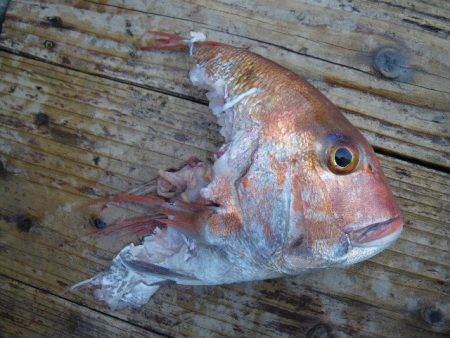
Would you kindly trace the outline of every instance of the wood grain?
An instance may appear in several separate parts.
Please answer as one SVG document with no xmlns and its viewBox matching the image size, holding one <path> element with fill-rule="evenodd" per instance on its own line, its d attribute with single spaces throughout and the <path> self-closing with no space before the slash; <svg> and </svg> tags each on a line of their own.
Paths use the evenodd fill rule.
<svg viewBox="0 0 450 338">
<path fill-rule="evenodd" d="M 239 7 L 239 16 L 235 6 L 212 2 L 191 4 L 173 2 L 173 8 L 156 3 L 127 2 L 127 9 L 116 7 L 112 1 L 109 5 L 93 4 L 89 2 L 77 2 L 75 7 L 69 5 L 74 3 L 67 0 L 56 4 L 47 1 L 44 10 L 39 2 L 19 1 L 11 4 L 4 27 L 2 45 L 86 72 L 114 77 L 151 88 L 159 88 L 165 91 L 204 99 L 203 95 L 189 84 L 187 74 L 190 65 L 185 55 L 178 53 L 144 53 L 137 50 L 140 44 L 139 38 L 147 28 L 157 25 L 168 31 L 181 32 L 197 29 L 206 31 L 212 39 L 247 47 L 278 62 L 308 78 L 342 109 L 347 112 L 350 119 L 355 125 L 368 131 L 366 136 L 381 148 L 428 162 L 450 167 L 449 117 L 447 112 L 450 102 L 448 91 L 450 82 L 444 75 L 450 73 L 445 60 L 447 44 L 439 37 L 429 37 L 414 31 L 414 37 L 422 39 L 420 44 L 414 43 L 411 48 L 419 46 L 424 49 L 409 51 L 418 59 L 410 70 L 418 73 L 410 76 L 414 81 L 390 81 L 382 79 L 374 72 L 370 55 L 378 48 L 390 44 L 382 39 L 372 46 L 363 46 L 370 38 L 363 34 L 359 37 L 340 37 L 340 46 L 349 41 L 359 46 L 337 47 L 316 39 L 320 37 L 330 36 L 330 32 L 321 30 L 319 25 L 312 31 L 310 25 L 302 26 L 286 18 L 288 10 L 276 5 L 270 13 L 276 16 L 267 22 L 260 22 L 257 11 L 249 18 L 241 16 L 247 9 Z M 295 36 L 279 31 L 279 22 L 289 23 L 304 34 L 311 31 L 306 40 L 300 43 Z M 227 15 L 243 21 L 238 24 L 246 29 L 245 36 L 235 36 L 227 26 L 231 19 Z M 292 46 L 308 45 L 306 49 L 313 50 L 309 43 L 314 44 L 314 53 L 306 54 L 296 50 L 291 50 Z M 418 71 L 418 64 L 431 67 L 444 77 Z M 169 17 L 168 8 L 189 20 Z M 276 45 L 264 41 L 263 37 L 282 42 L 286 45 Z M 333 18 L 337 22 L 351 22 L 351 17 Z M 46 40 L 55 44 L 50 50 L 44 46 Z M 77 19 L 85 16 L 91 18 L 88 23 Z M 144 13 L 146 6 L 153 9 L 151 14 Z M 342 58 L 349 53 L 353 54 L 344 61 L 335 58 Z M 325 9 L 315 9 L 317 16 Z M 324 58 L 323 53 L 332 53 L 329 58 Z M 312 7 L 298 10 L 311 11 Z M 432 82 L 440 85 L 434 89 Z M 53 18 L 57 11 L 58 19 Z M 439 61 L 431 58 L 445 59 Z M 323 55 L 318 58 L 314 54 Z"/>
<path fill-rule="evenodd" d="M 211 121 L 205 129 L 198 119 L 210 119 L 204 105 L 139 88 L 48 65 L 35 61 L 2 53 L 2 92 L 6 93 L 1 111 L 0 155 L 9 174 L 4 181 L 1 202 L 4 218 L 1 229 L 2 261 L 0 271 L 4 274 L 68 299 L 80 301 L 92 308 L 108 311 L 94 301 L 89 293 L 77 291 L 77 296 L 63 293 L 68 286 L 106 267 L 113 255 L 124 243 L 95 242 L 76 239 L 90 231 L 89 227 L 74 229 L 66 224 L 46 223 L 46 219 L 60 206 L 76 203 L 89 197 L 127 189 L 154 176 L 156 168 L 178 164 L 196 151 L 202 151 L 201 156 L 208 157 L 220 141 L 216 125 Z M 396 245 L 368 262 L 341 272 L 331 272 L 279 280 L 220 287 L 187 288 L 178 286 L 164 289 L 141 311 L 110 314 L 167 334 L 176 335 L 216 335 L 222 332 L 232 335 L 289 335 L 305 333 L 317 325 L 323 325 L 337 334 L 376 335 L 379 325 L 383 324 L 387 335 L 399 330 L 417 337 L 446 330 L 447 318 L 437 325 L 429 325 L 419 314 L 429 306 L 443 314 L 448 303 L 448 290 L 445 283 L 449 273 L 448 230 L 449 208 L 448 175 L 381 155 L 384 170 L 405 213 L 407 227 Z M 130 127 L 137 136 L 147 125 L 161 134 L 157 138 L 165 140 L 165 146 L 154 152 L 154 147 L 138 138 L 134 144 L 120 138 Z M 36 225 L 28 232 L 20 231 L 16 223 L 22 214 L 35 219 Z M 192 139 L 176 138 L 175 134 L 202 135 L 203 142 L 194 147 Z M 172 113 L 173 122 L 171 128 L 161 125 L 159 117 Z M 49 125 L 37 125 L 36 115 L 43 112 L 49 116 Z M 175 146 L 189 145 L 189 150 L 171 153 Z M 181 109 L 196 112 L 190 116 L 175 112 Z M 146 97 L 146 107 L 138 105 Z M 136 113 L 134 107 L 144 110 Z"/>
<path fill-rule="evenodd" d="M 111 321 L 109 316 L 50 294 L 4 276 L 0 276 L 0 317 L 2 321 L 0 325 L 0 332 L 4 338 L 8 336 L 15 337 L 52 337 L 56 336 L 73 337 L 110 337 L 114 336 L 129 337 L 161 337 L 155 333 L 118 320 Z"/>
<path fill-rule="evenodd" d="M 449 174 L 392 157 L 406 158 L 438 168 L 449 168 L 449 83 L 448 3 L 436 0 L 416 1 L 283 1 L 170 1 L 170 5 L 155 1 L 43 1 L 20 0 L 10 2 L 0 41 L 0 89 L 0 336 L 152 335 L 156 333 L 173 336 L 308 336 L 321 335 L 374 337 L 381 336 L 425 337 L 450 333 L 449 255 L 450 185 Z M 208 159 L 222 141 L 203 94 L 188 84 L 189 59 L 180 53 L 143 53 L 137 50 L 141 36 L 148 27 L 183 34 L 191 30 L 203 30 L 212 39 L 250 48 L 305 76 L 343 110 L 346 115 L 381 153 L 379 159 L 405 215 L 405 230 L 394 246 L 368 261 L 346 269 L 268 281 L 213 287 L 193 287 L 173 286 L 164 288 L 141 310 L 128 309 L 113 312 L 94 300 L 90 289 L 68 294 L 67 287 L 106 268 L 114 255 L 130 238 L 109 241 L 81 237 L 94 229 L 89 224 L 75 225 L 51 216 L 72 209 L 92 197 L 126 190 L 154 178 L 158 169 L 175 168 L 191 156 Z M 409 61 L 406 75 L 394 80 L 385 79 L 373 68 L 373 53 L 385 45 L 398 47 Z"/>
</svg>

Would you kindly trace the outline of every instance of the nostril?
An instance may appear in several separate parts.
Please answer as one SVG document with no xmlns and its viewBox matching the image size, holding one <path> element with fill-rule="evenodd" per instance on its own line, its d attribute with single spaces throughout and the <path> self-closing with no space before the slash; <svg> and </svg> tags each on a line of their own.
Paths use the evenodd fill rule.
<svg viewBox="0 0 450 338">
<path fill-rule="evenodd" d="M 300 236 L 294 241 L 290 244 L 290 247 L 293 248 L 297 248 L 301 246 L 303 244 L 304 240 L 304 236 L 302 235 Z"/>
</svg>

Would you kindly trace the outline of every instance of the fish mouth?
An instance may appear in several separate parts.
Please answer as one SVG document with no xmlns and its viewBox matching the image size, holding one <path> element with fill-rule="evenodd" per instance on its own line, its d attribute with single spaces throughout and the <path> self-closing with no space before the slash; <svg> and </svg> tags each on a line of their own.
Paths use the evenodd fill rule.
<svg viewBox="0 0 450 338">
<path fill-rule="evenodd" d="M 403 226 L 403 219 L 400 215 L 390 219 L 372 224 L 358 229 L 354 229 L 354 227 L 349 227 L 347 231 L 344 227 L 344 232 L 348 235 L 353 245 L 354 246 L 363 247 L 386 246 L 396 240 L 402 230 Z"/>
</svg>

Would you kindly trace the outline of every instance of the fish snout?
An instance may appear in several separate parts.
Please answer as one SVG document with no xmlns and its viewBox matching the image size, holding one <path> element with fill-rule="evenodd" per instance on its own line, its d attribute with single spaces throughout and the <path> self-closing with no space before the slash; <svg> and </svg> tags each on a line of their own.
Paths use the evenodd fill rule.
<svg viewBox="0 0 450 338">
<path fill-rule="evenodd" d="M 366 224 L 358 226 L 353 224 L 345 226 L 343 230 L 348 236 L 353 247 L 386 247 L 396 240 L 399 236 L 402 230 L 404 222 L 401 214 L 397 215 L 397 216 L 384 220 L 372 223 L 368 225 Z"/>
</svg>

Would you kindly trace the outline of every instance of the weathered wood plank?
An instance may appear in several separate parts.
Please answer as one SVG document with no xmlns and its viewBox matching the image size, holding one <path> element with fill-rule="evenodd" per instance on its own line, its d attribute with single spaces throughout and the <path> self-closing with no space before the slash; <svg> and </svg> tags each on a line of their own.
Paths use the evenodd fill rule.
<svg viewBox="0 0 450 338">
<path fill-rule="evenodd" d="M 295 336 L 330 331 L 337 336 L 435 336 L 449 332 L 450 297 L 448 288 L 449 264 L 449 175 L 381 155 L 383 168 L 405 213 L 406 229 L 395 245 L 371 260 L 348 269 L 270 281 L 215 287 L 173 287 L 162 289 L 144 309 L 113 312 L 94 301 L 90 292 L 65 293 L 68 286 L 105 268 L 114 254 L 130 238 L 121 238 L 114 242 L 84 239 L 79 236 L 92 230 L 89 224 L 78 227 L 49 217 L 58 208 L 68 211 L 89 197 L 124 190 L 154 177 L 158 169 L 177 166 L 191 155 L 207 158 L 222 140 L 206 105 L 147 90 L 151 88 L 199 101 L 205 98 L 187 81 L 188 59 L 177 53 L 139 53 L 139 36 L 149 27 L 185 34 L 189 30 L 205 30 L 211 38 L 250 48 L 283 64 L 309 79 L 335 102 L 377 148 L 444 167 L 449 167 L 449 68 L 447 56 L 450 48 L 447 40 L 449 7 L 443 1 L 308 1 L 298 2 L 174 1 L 169 6 L 153 1 L 13 1 L 0 40 L 2 46 L 60 64 L 64 68 L 0 52 L 0 272 L 17 280 L 15 289 L 4 292 L 7 305 L 20 290 L 20 305 L 38 298 L 38 308 L 56 301 L 63 314 L 73 307 L 94 323 L 93 333 L 111 320 L 113 334 L 128 328 L 142 334 L 147 328 L 175 336 Z M 412 67 L 406 76 L 393 81 L 381 78 L 372 66 L 373 52 L 384 45 L 396 45 L 409 57 Z M 42 336 L 48 332 L 67 333 L 64 327 L 52 325 L 54 312 L 46 307 L 43 321 L 26 326 L 20 318 L 33 319 L 21 306 L 13 318 L 3 318 L 0 329 L 9 335 Z M 78 327 L 76 318 L 62 316 L 65 327 Z M 89 75 L 82 72 L 112 77 L 126 84 Z M 76 305 L 72 301 L 80 302 L 88 308 Z"/>
<path fill-rule="evenodd" d="M 114 336 L 129 337 L 160 337 L 160 335 L 120 320 L 113 320 L 109 316 L 74 303 L 24 284 L 4 276 L 0 276 L 0 333 L 2 337 L 30 337 L 34 336 L 47 337 L 63 336 L 68 337 L 110 337 Z"/>
<path fill-rule="evenodd" d="M 387 24 L 383 21 L 369 18 L 343 10 L 338 11 L 328 6 L 318 6 L 316 2 L 303 1 L 301 2 L 267 1 L 263 3 L 253 0 L 242 2 L 232 0 L 226 1 L 194 1 L 188 2 L 174 1 L 170 7 L 156 1 L 127 1 L 125 5 L 120 1 L 112 0 L 105 3 L 118 7 L 191 20 L 194 22 L 214 26 L 228 33 L 256 39 L 260 41 L 269 41 L 305 54 L 320 57 L 329 61 L 368 72 L 373 72 L 372 66 L 370 62 L 370 51 L 389 43 L 395 45 L 401 44 L 403 48 L 411 49 L 414 64 L 418 67 L 429 70 L 435 74 L 439 68 L 438 64 L 442 62 L 447 73 L 449 69 L 445 65 L 445 55 L 433 55 L 441 61 L 436 64 L 429 59 L 426 66 L 413 42 L 409 31 L 398 25 Z M 423 34 L 424 29 L 415 30 L 414 35 L 419 34 L 418 39 L 424 41 L 428 34 Z M 273 33 L 283 33 L 283 39 L 270 38 Z M 291 43 L 290 36 L 294 36 L 300 39 L 297 44 Z M 231 19 L 231 14 L 234 20 L 225 25 L 226 19 Z M 418 83 L 422 84 L 422 79 L 414 78 Z M 443 91 L 448 91 L 448 87 L 440 87 Z M 257 30 L 253 31 L 251 26 L 257 26 Z M 332 53 L 338 49 L 340 53 Z M 295 46 L 301 46 L 305 51 Z M 438 39 L 432 42 L 442 41 Z M 411 78 L 405 82 L 411 82 Z"/>
<path fill-rule="evenodd" d="M 183 2 L 171 1 L 171 7 L 157 1 L 127 1 L 125 5 L 121 2 L 112 0 L 95 6 L 90 2 L 81 2 L 67 1 L 59 6 L 49 1 L 43 1 L 39 5 L 40 13 L 26 21 L 15 22 L 17 26 L 21 26 L 27 33 L 42 37 L 47 33 L 47 37 L 58 36 L 64 30 L 75 31 L 79 29 L 82 35 L 77 34 L 72 44 L 104 54 L 114 55 L 122 58 L 126 57 L 130 47 L 149 25 L 145 22 L 159 21 L 160 26 L 167 21 L 157 15 L 172 17 L 175 29 L 180 30 L 181 21 L 190 21 L 204 28 L 226 32 L 233 36 L 243 36 L 257 41 L 276 42 L 281 47 L 348 68 L 351 75 L 351 68 L 374 74 L 371 54 L 384 45 L 398 45 L 412 55 L 411 65 L 415 74 L 404 80 L 448 93 L 448 66 L 444 51 L 449 49 L 445 39 L 435 37 L 421 29 L 406 29 L 397 23 L 391 23 L 340 10 L 304 3 L 274 2 L 268 1 L 261 3 L 247 1 L 243 4 L 234 1 L 222 2 Z M 11 6 L 8 16 L 11 20 L 17 20 L 21 10 L 33 11 L 38 5 L 31 2 L 17 2 Z M 69 17 L 70 12 L 77 14 L 73 6 L 80 8 L 79 14 L 91 15 L 94 20 L 87 25 L 81 26 L 81 22 L 74 16 Z M 56 20 L 59 24 L 55 25 L 44 20 L 53 14 L 58 13 L 63 16 L 67 16 L 67 21 Z M 112 30 L 101 31 L 113 13 L 114 19 Z M 40 46 L 42 56 L 52 57 L 50 53 Z M 25 43 L 31 51 L 32 38 L 30 35 Z M 117 49 L 107 52 L 106 43 L 111 43 L 111 47 Z M 96 41 L 92 41 L 88 34 L 98 34 Z M 21 40 L 10 40 L 19 48 Z M 113 41 L 129 45 L 122 48 Z M 42 3 L 49 5 L 43 11 L 40 7 Z M 323 74 L 323 70 L 314 69 L 314 73 Z M 42 29 L 52 25 L 59 29 Z M 141 12 L 148 12 L 147 21 Z M 298 63 L 302 63 L 301 56 L 297 54 Z M 423 75 L 423 71 L 430 75 L 430 79 Z M 384 81 L 384 87 L 390 86 L 389 82 Z M 7 37 L 14 32 L 6 32 Z M 232 41 L 240 43 L 238 38 Z M 117 7 L 103 6 L 105 4 Z"/>
<path fill-rule="evenodd" d="M 447 38 L 449 33 L 448 19 L 450 16 L 450 8 L 447 1 L 438 1 L 434 4 L 428 4 L 421 1 L 400 0 L 382 0 L 347 0 L 338 2 L 334 1 L 317 1 L 305 0 L 309 3 L 339 11 L 353 12 L 381 21 L 388 21 L 396 25 L 400 25 L 431 34 L 434 34 L 443 38 Z"/>
<path fill-rule="evenodd" d="M 325 86 L 318 82 L 314 83 L 339 106 L 346 111 L 347 117 L 357 126 L 365 131 L 366 137 L 380 148 L 442 165 L 449 164 L 448 146 L 450 142 L 448 138 L 448 126 L 450 122 L 450 116 L 446 113 L 397 103 L 372 97 L 354 90 Z M 5 80 L 4 87 L 5 91 L 10 90 L 11 86 L 7 80 L 23 74 L 23 70 L 29 69 L 32 74 L 25 73 L 21 86 L 29 86 L 28 81 L 36 82 L 35 86 L 41 88 L 41 92 L 28 95 L 36 95 L 49 104 L 62 104 L 58 101 L 58 96 L 65 95 L 64 99 L 69 95 L 75 100 L 69 109 L 79 109 L 82 115 L 86 116 L 83 112 L 90 108 L 88 103 L 102 101 L 102 107 L 113 112 L 119 110 L 126 111 L 127 119 L 133 114 L 137 118 L 129 122 L 135 127 L 147 109 L 163 109 L 159 107 L 144 108 L 146 104 L 150 106 L 147 99 L 136 89 L 122 91 L 114 98 L 107 94 L 101 94 L 109 89 L 94 81 L 85 85 L 88 87 L 77 95 L 71 90 L 64 75 L 54 71 L 49 82 L 48 71 L 45 67 L 38 69 L 30 62 L 19 65 L 12 65 L 5 55 L 4 68 L 8 70 L 8 75 L 4 74 Z M 172 113 L 163 117 L 159 117 L 160 121 L 167 126 L 171 120 L 177 121 L 179 127 L 183 126 L 192 133 L 171 135 L 180 139 L 192 140 L 191 145 L 198 145 L 209 148 L 196 134 L 203 137 L 204 133 L 201 128 L 191 127 L 180 117 L 174 119 Z M 201 107 L 198 121 L 194 121 L 198 127 L 203 127 L 210 122 L 203 116 L 208 116 L 208 107 Z M 132 95 L 136 98 L 134 105 L 126 107 L 120 100 L 124 97 Z M 95 118 L 112 118 L 96 112 Z M 163 128 L 157 136 L 167 137 Z M 46 79 L 47 84 L 43 87 L 41 82 Z M 154 134 L 155 130 L 142 130 Z M 83 105 L 81 109 L 80 103 L 85 103 L 87 107 Z M 36 89 L 34 87 L 26 90 Z M 92 118 L 91 112 L 88 116 Z"/>
<path fill-rule="evenodd" d="M 269 57 L 308 78 L 345 112 L 354 124 L 367 131 L 366 136 L 381 149 L 443 166 L 450 167 L 449 144 L 449 114 L 445 112 L 450 105 L 449 84 L 446 73 L 450 75 L 447 56 L 450 45 L 447 40 L 420 31 L 401 28 L 404 39 L 411 33 L 415 40 L 407 40 L 416 64 L 408 69 L 417 73 L 411 76 L 415 83 L 392 81 L 379 78 L 374 72 L 370 57 L 372 51 L 388 43 L 381 33 L 360 29 L 350 35 L 347 31 L 324 29 L 322 24 L 308 24 L 291 17 L 290 10 L 277 3 L 251 7 L 249 2 L 246 6 L 212 2 L 179 3 L 175 1 L 168 7 L 152 1 L 127 2 L 127 9 L 81 1 L 74 8 L 72 2 L 43 2 L 13 2 L 8 12 L 2 39 L 3 46 L 22 51 L 87 72 L 109 76 L 201 99 L 203 95 L 188 84 L 187 74 L 189 63 L 186 56 L 178 53 L 143 53 L 136 50 L 140 37 L 148 27 L 178 32 L 198 29 L 207 31 L 211 38 L 237 45 L 244 46 Z M 386 30 L 388 23 L 354 15 L 349 16 L 343 11 L 331 22 L 347 22 L 362 21 L 368 26 Z M 317 9 L 311 4 L 295 4 L 300 12 L 307 12 L 315 18 L 322 14 L 325 9 Z M 238 36 L 229 29 L 229 22 L 240 20 L 244 31 Z M 312 43 L 308 50 L 314 50 L 311 56 L 292 47 Z M 298 41 L 297 31 L 308 34 L 303 42 Z M 438 75 L 419 69 L 419 65 L 432 68 Z M 45 40 L 55 43 L 49 50 L 44 45 Z M 333 47 L 331 40 L 345 47 Z M 326 13 L 334 15 L 335 10 L 331 8 Z M 90 17 L 86 23 L 81 17 Z M 175 14 L 183 19 L 171 18 Z M 322 53 L 334 53 L 330 57 Z M 346 57 L 348 53 L 359 54 Z M 320 41 L 324 37 L 331 41 Z M 359 44 L 347 46 L 343 43 Z M 58 19 L 53 18 L 58 13 Z"/>
<path fill-rule="evenodd" d="M 0 272 L 10 277 L 105 312 L 143 327 L 178 336 L 192 335 L 283 336 L 301 335 L 315 328 L 329 329 L 339 336 L 352 334 L 362 336 L 397 335 L 400 331 L 404 336 L 419 337 L 447 332 L 450 299 L 447 282 L 449 271 L 449 175 L 385 156 L 380 156 L 384 170 L 405 213 L 406 227 L 401 237 L 393 247 L 369 261 L 346 270 L 327 272 L 278 280 L 218 287 L 172 287 L 163 289 L 140 311 L 127 310 L 113 313 L 94 301 L 90 292 L 80 291 L 75 294 L 64 294 L 68 286 L 105 268 L 113 255 L 127 239 L 123 238 L 114 243 L 81 239 L 80 235 L 91 231 L 88 224 L 80 228 L 53 221 L 49 217 L 59 206 L 69 208 L 90 196 L 123 190 L 153 177 L 158 168 L 178 164 L 199 150 L 207 158 L 221 140 L 205 105 L 80 73 L 11 55 L 2 52 L 0 90 L 4 104 L 0 110 L 0 157 L 3 169 L 0 187 L 0 200 L 2 219 L 0 223 Z M 166 140 L 165 150 L 157 151 L 138 140 L 132 143 L 119 139 L 122 132 L 145 133 L 147 127 L 158 133 L 158 138 Z M 177 137 L 177 133 L 198 135 L 198 141 Z M 176 144 L 185 145 L 185 151 L 171 154 L 170 150 Z M 35 117 L 39 113 L 49 115 L 48 125 Z M 23 224 L 23 217 L 30 217 L 36 221 Z M 164 122 L 164 116 L 174 121 L 171 125 Z M 143 114 L 143 103 L 149 107 Z M 435 323 L 429 318 L 440 318 Z M 52 129 L 64 131 L 55 134 Z"/>
<path fill-rule="evenodd" d="M 114 84 L 108 80 L 98 79 L 92 80 L 91 76 L 80 74 L 79 80 L 84 86 L 78 85 L 76 89 L 70 85 L 70 75 L 65 74 L 67 70 L 20 58 L 3 53 L 1 62 L 4 66 L 2 71 L 1 90 L 4 94 L 4 105 L 0 111 L 0 116 L 4 124 L 9 127 L 1 132 L 12 141 L 26 143 L 33 137 L 33 143 L 45 142 L 44 151 L 57 151 L 58 142 L 78 148 L 93 151 L 99 156 L 97 165 L 94 163 L 95 156 L 77 155 L 78 161 L 94 167 L 100 165 L 109 159 L 124 160 L 120 154 L 127 152 L 126 162 L 131 166 L 145 166 L 137 174 L 130 174 L 130 167 L 125 175 L 122 167 L 120 174 L 142 181 L 148 180 L 155 174 L 155 170 L 179 165 L 184 160 L 194 155 L 204 159 L 220 144 L 221 139 L 206 106 L 188 102 L 186 109 L 198 112 L 190 119 L 185 115 L 177 116 L 175 112 L 183 107 L 182 100 L 136 88 L 121 84 Z M 447 184 L 438 174 L 423 176 L 429 179 L 422 184 L 427 187 L 435 187 L 438 191 L 432 191 L 422 194 L 421 202 L 445 210 L 443 202 L 448 201 Z M 412 191 L 415 187 L 411 185 L 414 179 L 409 172 L 393 167 L 397 186 L 401 189 Z M 159 151 L 155 152 L 155 143 L 142 141 L 149 133 L 153 133 L 158 140 Z M 36 118 L 44 113 L 48 119 L 48 125 L 42 125 Z M 101 94 L 113 85 L 115 95 Z M 69 152 L 63 149 L 54 155 L 60 156 Z M 160 122 L 166 116 L 172 123 Z M 145 97 L 146 107 L 142 105 L 141 99 Z M 203 119 L 209 129 L 206 134 Z M 20 129 L 25 129 L 27 134 L 20 133 Z M 125 142 L 123 133 L 129 137 Z M 114 170 L 120 170 L 118 163 Z M 142 176 L 147 169 L 147 175 Z M 432 179 L 437 182 L 427 182 Z M 45 72 L 47 77 L 41 76 Z"/>
<path fill-rule="evenodd" d="M 152 327 L 163 328 L 174 334 L 181 334 L 190 327 L 191 332 L 215 333 L 213 328 L 220 326 L 228 333 L 243 334 L 240 330 L 258 331 L 273 335 L 296 334 L 304 333 L 321 320 L 338 332 L 342 331 L 348 334 L 355 329 L 355 322 L 360 322 L 356 330 L 358 334 L 374 336 L 382 325 L 387 335 L 401 330 L 407 336 L 422 336 L 426 333 L 416 328 L 429 329 L 430 325 L 422 322 L 419 315 L 422 306 L 431 305 L 435 311 L 445 311 L 447 294 L 438 292 L 440 283 L 428 283 L 428 279 L 396 269 L 386 274 L 386 267 L 366 266 L 366 271 L 360 270 L 365 264 L 344 272 L 336 271 L 282 280 L 223 287 L 197 288 L 174 287 L 162 290 L 143 311 L 130 314 L 127 310 L 124 315 L 134 323 L 146 322 Z M 21 232 L 14 223 L 2 224 L 2 262 L 0 268 L 2 272 L 61 295 L 67 286 L 107 265 L 107 259 L 112 253 L 93 248 L 78 242 L 64 234 L 65 226 L 54 225 L 59 231 L 37 225 L 27 233 Z M 80 291 L 79 295 L 85 304 L 101 308 L 100 304 L 93 304 L 92 296 Z M 180 323 L 179 315 L 182 310 L 186 321 L 195 321 L 194 327 Z M 47 207 L 34 202 L 34 211 Z M 42 192 L 35 188 L 37 196 L 31 196 L 35 201 Z M 162 316 L 167 322 L 162 324 L 156 320 Z M 21 269 L 14 271 L 15 265 Z M 210 325 L 205 329 L 205 321 Z M 14 211 L 8 204 L 8 210 Z M 369 324 L 373 328 L 364 328 Z M 431 286 L 430 291 L 424 289 Z M 439 330 L 439 326 L 432 329 Z"/>
</svg>

